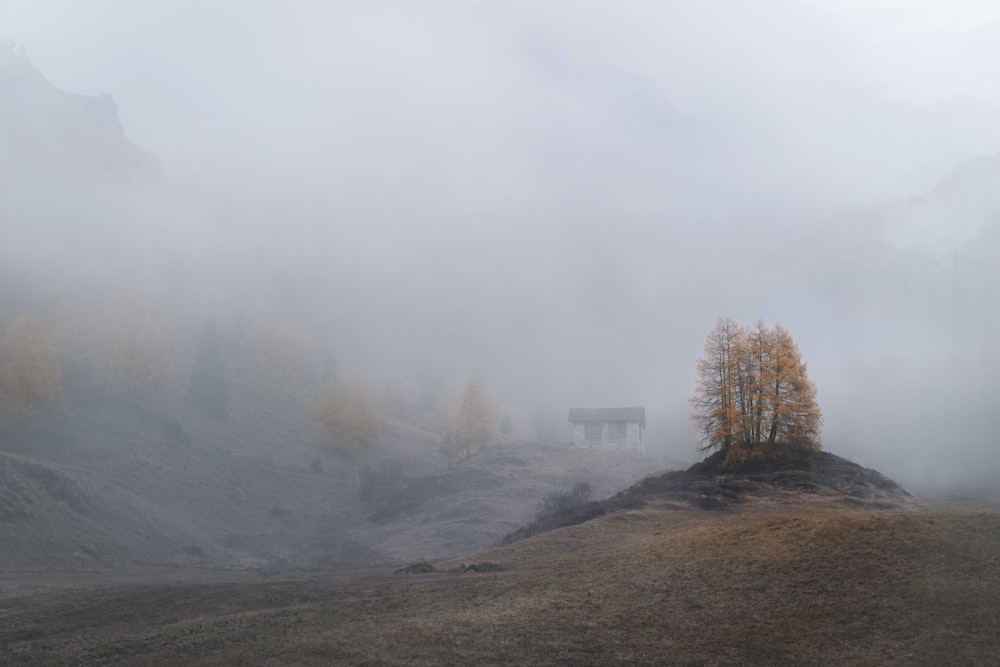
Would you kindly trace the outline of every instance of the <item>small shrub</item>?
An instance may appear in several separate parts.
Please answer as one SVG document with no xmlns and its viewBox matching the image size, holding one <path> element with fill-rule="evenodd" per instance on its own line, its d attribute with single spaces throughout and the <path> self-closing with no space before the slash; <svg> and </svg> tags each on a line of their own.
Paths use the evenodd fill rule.
<svg viewBox="0 0 1000 667">
<path fill-rule="evenodd" d="M 547 494 L 537 505 L 535 518 L 532 522 L 505 536 L 497 542 L 499 546 L 507 545 L 520 540 L 555 529 L 579 524 L 606 514 L 610 510 L 605 504 L 591 500 L 592 488 L 588 482 L 577 482 L 570 490 Z"/>
<path fill-rule="evenodd" d="M 538 504 L 536 508 L 536 518 L 540 519 L 548 515 L 558 513 L 584 504 L 590 501 L 592 497 L 592 488 L 588 482 L 582 481 L 575 484 L 567 491 L 554 492 L 546 495 Z"/>
</svg>

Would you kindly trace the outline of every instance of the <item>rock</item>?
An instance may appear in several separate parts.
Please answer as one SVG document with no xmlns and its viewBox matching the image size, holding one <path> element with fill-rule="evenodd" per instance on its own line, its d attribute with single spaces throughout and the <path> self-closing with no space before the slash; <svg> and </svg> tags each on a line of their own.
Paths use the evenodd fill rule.
<svg viewBox="0 0 1000 667">
<path fill-rule="evenodd" d="M 504 566 L 496 563 L 488 562 L 483 562 L 481 563 L 472 563 L 474 564 L 463 563 L 459 570 L 461 572 L 477 572 L 475 573 L 502 571 L 505 570 Z"/>
<path fill-rule="evenodd" d="M 396 574 L 419 574 L 432 573 L 436 571 L 432 565 L 424 561 L 407 566 L 396 571 Z"/>
</svg>

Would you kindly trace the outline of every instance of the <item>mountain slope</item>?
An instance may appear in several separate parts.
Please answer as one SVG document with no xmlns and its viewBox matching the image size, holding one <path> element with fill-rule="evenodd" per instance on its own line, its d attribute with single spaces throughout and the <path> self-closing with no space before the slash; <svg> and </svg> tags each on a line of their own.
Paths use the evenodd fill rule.
<svg viewBox="0 0 1000 667">
<path fill-rule="evenodd" d="M 154 161 L 128 141 L 118 118 L 117 107 L 110 95 L 91 96 L 66 92 L 54 87 L 12 44 L 0 43 L 0 131 L 0 178 L 6 181 L 28 182 L 55 177 L 88 181 L 107 179 L 123 181 L 152 177 L 156 170 Z"/>
</svg>

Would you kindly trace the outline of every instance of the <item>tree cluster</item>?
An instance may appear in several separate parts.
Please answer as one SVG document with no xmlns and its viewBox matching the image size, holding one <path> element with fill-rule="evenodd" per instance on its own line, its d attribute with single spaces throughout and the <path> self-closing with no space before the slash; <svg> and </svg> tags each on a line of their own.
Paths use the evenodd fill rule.
<svg viewBox="0 0 1000 667">
<path fill-rule="evenodd" d="M 702 452 L 723 452 L 726 463 L 771 458 L 786 447 L 801 447 L 818 450 L 821 414 L 816 402 L 816 388 L 809 379 L 799 350 L 788 331 L 779 326 L 768 329 L 761 320 L 752 329 L 745 329 L 728 319 L 718 321 L 706 340 L 703 357 L 697 364 L 696 394 L 690 399 L 693 409 L 691 417 L 700 433 Z"/>
</svg>

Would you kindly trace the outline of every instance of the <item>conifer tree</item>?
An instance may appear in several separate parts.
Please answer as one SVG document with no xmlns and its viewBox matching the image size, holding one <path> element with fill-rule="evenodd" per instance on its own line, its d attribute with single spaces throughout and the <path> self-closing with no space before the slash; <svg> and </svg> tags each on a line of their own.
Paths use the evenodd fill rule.
<svg viewBox="0 0 1000 667">
<path fill-rule="evenodd" d="M 186 398 L 189 405 L 205 417 L 219 421 L 225 421 L 228 417 L 229 388 L 226 371 L 226 364 L 221 343 L 214 322 L 208 321 L 202 330 L 191 375 Z"/>
<path fill-rule="evenodd" d="M 776 455 L 784 447 L 794 446 L 816 449 L 820 448 L 819 433 L 821 414 L 816 402 L 816 387 L 809 381 L 801 353 L 788 332 L 780 326 L 770 329 L 760 320 L 749 332 L 729 319 L 718 321 L 707 337 L 703 358 L 698 362 L 695 394 L 691 399 L 693 419 L 701 436 L 702 452 L 722 451 L 727 462 L 743 461 Z"/>
</svg>

